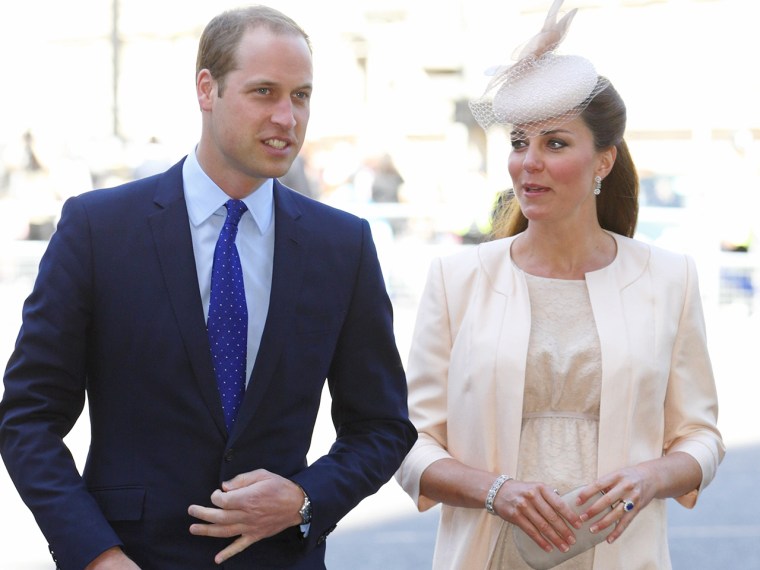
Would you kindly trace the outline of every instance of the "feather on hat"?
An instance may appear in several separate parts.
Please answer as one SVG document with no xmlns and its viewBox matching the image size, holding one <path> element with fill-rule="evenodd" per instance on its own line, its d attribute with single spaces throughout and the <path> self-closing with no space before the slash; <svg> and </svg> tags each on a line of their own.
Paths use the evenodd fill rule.
<svg viewBox="0 0 760 570">
<path fill-rule="evenodd" d="M 515 127 L 527 137 L 531 126 L 537 123 L 540 131 L 550 130 L 580 114 L 597 93 L 606 88 L 609 83 L 606 79 L 599 77 L 593 65 L 588 59 L 573 55 L 556 55 L 555 50 L 565 37 L 577 10 L 573 9 L 557 21 L 557 17 L 563 0 L 555 0 L 547 15 L 542 29 L 520 49 L 516 64 L 492 69 L 487 73 L 494 76 L 481 97 L 470 102 L 470 108 L 477 122 L 485 129 L 495 124 Z"/>
</svg>

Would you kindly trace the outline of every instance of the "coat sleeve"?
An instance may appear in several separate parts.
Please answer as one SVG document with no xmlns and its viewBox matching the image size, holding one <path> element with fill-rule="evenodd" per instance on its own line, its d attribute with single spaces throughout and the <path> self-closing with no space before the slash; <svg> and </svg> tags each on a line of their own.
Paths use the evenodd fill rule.
<svg viewBox="0 0 760 570">
<path fill-rule="evenodd" d="M 717 393 L 711 363 L 708 353 L 706 331 L 695 264 L 692 258 L 686 257 L 686 291 L 673 352 L 665 404 L 665 424 L 664 453 L 685 452 L 695 458 L 702 470 L 702 480 L 699 488 L 677 499 L 679 503 L 690 508 L 695 505 L 699 494 L 713 479 L 725 453 L 725 447 L 717 427 L 718 409 Z"/>
<path fill-rule="evenodd" d="M 420 494 L 420 480 L 424 470 L 437 460 L 451 457 L 447 450 L 448 373 L 452 343 L 452 336 L 443 275 L 442 260 L 438 259 L 433 261 L 429 270 L 427 280 L 420 302 L 409 356 L 407 378 L 409 389 L 410 418 L 419 432 L 419 438 L 396 474 L 397 481 L 410 496 L 421 511 L 431 508 L 436 502 Z"/>
<path fill-rule="evenodd" d="M 391 303 L 387 294 L 376 251 L 368 223 L 362 219 L 360 226 L 360 249 L 347 313 L 328 372 L 328 383 L 332 399 L 332 417 L 336 430 L 336 439 L 328 453 L 293 478 L 307 493 L 312 501 L 313 517 L 307 541 L 312 545 L 322 542 L 338 521 L 363 499 L 373 494 L 391 478 L 416 439 L 416 434 L 408 416 L 406 378 L 395 341 Z"/>
<path fill-rule="evenodd" d="M 61 220 L 41 261 L 37 280 L 23 308 L 23 324 L 4 376 L 4 391 L 0 409 L 0 450 L 10 475 L 22 498 L 34 515 L 37 522 L 63 568 L 83 568 L 100 553 L 121 543 L 85 486 L 63 438 L 69 433 L 82 411 L 85 399 L 86 375 L 86 341 L 90 322 L 91 272 L 90 238 L 87 219 L 78 199 L 73 198 L 64 205 Z"/>
</svg>

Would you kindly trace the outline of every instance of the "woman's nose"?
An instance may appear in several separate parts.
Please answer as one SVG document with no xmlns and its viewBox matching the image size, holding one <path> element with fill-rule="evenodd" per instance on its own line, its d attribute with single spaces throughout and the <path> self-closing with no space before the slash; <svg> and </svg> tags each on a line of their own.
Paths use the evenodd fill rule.
<svg viewBox="0 0 760 570">
<path fill-rule="evenodd" d="M 529 172 L 533 172 L 541 169 L 543 165 L 543 160 L 540 151 L 533 147 L 529 146 L 523 156 L 523 169 Z"/>
</svg>

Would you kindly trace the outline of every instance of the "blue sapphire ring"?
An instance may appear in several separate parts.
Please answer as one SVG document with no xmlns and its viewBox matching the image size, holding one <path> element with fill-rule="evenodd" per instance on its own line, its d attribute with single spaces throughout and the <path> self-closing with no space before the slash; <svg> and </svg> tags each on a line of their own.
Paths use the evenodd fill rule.
<svg viewBox="0 0 760 570">
<path fill-rule="evenodd" d="M 627 512 L 631 512 L 634 508 L 635 506 L 633 502 L 627 499 L 624 499 L 620 502 L 622 502 L 622 506 L 624 511 Z"/>
</svg>

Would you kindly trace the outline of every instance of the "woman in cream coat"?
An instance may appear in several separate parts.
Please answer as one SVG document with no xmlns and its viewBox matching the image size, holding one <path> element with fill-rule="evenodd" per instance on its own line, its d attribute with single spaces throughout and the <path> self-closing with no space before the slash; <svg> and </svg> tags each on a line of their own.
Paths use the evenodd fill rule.
<svg viewBox="0 0 760 570">
<path fill-rule="evenodd" d="M 561 568 L 608 570 L 670 569 L 665 500 L 671 497 L 690 509 L 713 478 L 725 451 L 717 426 L 717 401 L 694 262 L 689 258 L 630 239 L 636 226 L 638 180 L 624 140 L 625 106 L 610 82 L 594 73 L 592 82 L 567 86 L 567 77 L 582 78 L 589 61 L 553 53 L 559 40 L 533 43 L 530 61 L 520 69 L 520 77 L 535 72 L 537 79 L 517 85 L 508 70 L 490 84 L 497 90 L 472 104 L 474 115 L 485 128 L 493 121 L 512 126 L 512 152 L 508 160 L 515 195 L 496 231 L 504 237 L 432 263 L 419 311 L 408 366 L 410 413 L 420 437 L 396 476 L 421 511 L 443 502 L 434 562 L 434 569 L 527 569 L 511 536 L 517 527 L 546 551 L 570 551 L 588 529 L 582 523 L 606 512 L 590 529 L 607 540 L 562 564 Z M 542 101 L 558 97 L 554 81 L 570 89 L 568 114 L 540 114 Z M 582 485 L 579 515 L 561 500 L 560 494 Z M 558 24 L 552 23 L 562 0 L 554 4 L 543 32 L 558 30 L 560 40 L 573 13 Z M 542 57 L 565 72 L 555 76 L 534 64 Z M 527 101 L 530 109 L 510 107 L 514 100 Z M 519 91 L 530 85 L 529 97 Z"/>
</svg>

